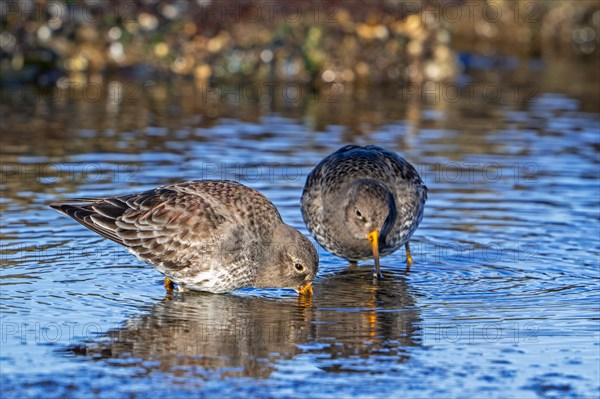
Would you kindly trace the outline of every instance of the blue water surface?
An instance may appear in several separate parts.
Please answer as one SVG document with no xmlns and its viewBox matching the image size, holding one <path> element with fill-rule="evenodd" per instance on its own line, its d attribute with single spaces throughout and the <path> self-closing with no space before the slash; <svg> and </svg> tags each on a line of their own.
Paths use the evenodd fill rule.
<svg viewBox="0 0 600 399">
<path fill-rule="evenodd" d="M 532 72 L 524 77 L 538 83 L 539 91 L 531 98 L 518 98 L 511 83 L 522 70 L 468 76 L 468 80 L 498 84 L 504 91 L 494 102 L 477 93 L 454 100 L 399 96 L 397 88 L 346 88 L 333 103 L 307 93 L 300 101 L 234 102 L 228 96 L 202 100 L 190 82 L 148 84 L 131 103 L 108 97 L 93 103 L 77 97 L 60 102 L 29 97 L 2 105 L 1 296 L 0 362 L 2 397 L 296 397 L 400 397 L 597 398 L 600 393 L 599 273 L 600 123 L 598 90 L 555 80 L 555 74 Z M 300 214 L 299 200 L 307 173 L 320 159 L 346 143 L 382 145 L 403 155 L 416 166 L 430 190 L 425 217 L 411 244 L 415 265 L 406 274 L 403 250 L 381 260 L 385 279 L 374 283 L 370 277 L 371 261 L 349 270 L 347 263 L 319 248 L 320 267 L 311 301 L 299 300 L 291 290 L 248 290 L 226 295 L 187 293 L 166 296 L 160 274 L 122 249 L 47 207 L 50 202 L 72 197 L 89 197 L 131 192 L 186 179 L 232 179 L 264 192 L 278 207 L 285 221 L 308 235 Z"/>
</svg>

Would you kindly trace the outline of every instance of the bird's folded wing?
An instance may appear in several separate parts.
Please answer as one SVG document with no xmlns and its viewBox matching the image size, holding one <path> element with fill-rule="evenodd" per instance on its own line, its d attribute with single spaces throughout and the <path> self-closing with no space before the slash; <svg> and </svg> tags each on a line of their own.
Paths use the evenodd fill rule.
<svg viewBox="0 0 600 399">
<path fill-rule="evenodd" d="M 219 248 L 226 234 L 231 234 L 232 218 L 226 207 L 209 196 L 180 190 L 176 186 L 159 188 L 141 193 L 100 199 L 91 199 L 81 203 L 63 203 L 50 205 L 54 208 L 68 215 L 89 229 L 128 248 L 140 258 L 153 264 L 160 264 L 166 269 L 179 270 L 202 261 L 202 256 L 212 256 Z"/>
</svg>

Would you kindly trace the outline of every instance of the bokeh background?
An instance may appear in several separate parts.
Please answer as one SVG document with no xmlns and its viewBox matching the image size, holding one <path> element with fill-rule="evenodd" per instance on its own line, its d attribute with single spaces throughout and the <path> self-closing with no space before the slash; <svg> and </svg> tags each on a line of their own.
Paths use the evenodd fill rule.
<svg viewBox="0 0 600 399">
<path fill-rule="evenodd" d="M 0 13 L 2 32 L 0 39 L 2 82 L 7 83 L 31 83 L 51 87 L 63 76 L 71 82 L 101 82 L 107 74 L 118 72 L 177 75 L 196 81 L 277 79 L 316 84 L 335 82 L 383 82 L 403 80 L 414 82 L 454 80 L 466 63 L 460 57 L 461 50 L 473 50 L 488 55 L 509 53 L 526 57 L 574 58 L 584 61 L 596 60 L 598 53 L 600 18 L 596 1 L 515 0 L 479 1 L 455 0 L 413 1 L 331 1 L 309 2 L 287 1 L 154 1 L 4 1 Z"/>
</svg>

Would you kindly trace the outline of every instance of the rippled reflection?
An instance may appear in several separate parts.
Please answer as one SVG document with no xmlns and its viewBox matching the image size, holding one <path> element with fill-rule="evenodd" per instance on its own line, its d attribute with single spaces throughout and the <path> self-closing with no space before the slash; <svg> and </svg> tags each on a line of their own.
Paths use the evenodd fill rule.
<svg viewBox="0 0 600 399">
<path fill-rule="evenodd" d="M 286 300 L 252 296 L 216 295 L 197 293 L 179 293 L 169 296 L 154 306 L 150 312 L 127 321 L 124 327 L 112 330 L 99 340 L 70 347 L 69 351 L 96 361 L 106 361 L 110 365 L 118 367 L 141 367 L 147 372 L 157 371 L 177 374 L 186 373 L 208 379 L 215 372 L 223 376 L 269 377 L 280 359 L 290 359 L 303 352 L 328 355 L 332 362 L 322 369 L 331 372 L 342 372 L 351 363 L 342 361 L 352 357 L 367 358 L 378 353 L 398 362 L 406 362 L 409 357 L 405 347 L 419 346 L 419 315 L 404 279 L 391 274 L 384 280 L 373 283 L 369 267 L 340 272 L 320 280 L 315 286 L 315 296 L 309 301 L 292 298 Z"/>
</svg>

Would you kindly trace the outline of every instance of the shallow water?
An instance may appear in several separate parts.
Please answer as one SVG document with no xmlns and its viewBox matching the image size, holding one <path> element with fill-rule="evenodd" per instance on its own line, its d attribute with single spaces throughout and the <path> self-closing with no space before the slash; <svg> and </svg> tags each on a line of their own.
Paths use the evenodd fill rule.
<svg viewBox="0 0 600 399">
<path fill-rule="evenodd" d="M 599 183 L 600 121 L 597 73 L 591 68 L 563 78 L 572 65 L 525 63 L 515 69 L 494 72 L 470 71 L 460 80 L 476 89 L 454 100 L 439 87 L 415 93 L 412 88 L 335 87 L 316 94 L 303 87 L 298 99 L 277 95 L 258 103 L 224 86 L 209 94 L 187 82 L 130 81 L 122 77 L 104 83 L 105 96 L 93 102 L 77 94 L 49 97 L 18 89 L 3 92 L 2 116 L 1 349 L 0 357 L 2 397 L 113 397 L 181 395 L 237 396 L 384 397 L 597 397 L 600 390 L 599 277 Z M 125 193 L 185 179 L 220 178 L 238 180 L 265 193 L 279 208 L 285 221 L 307 234 L 298 205 L 306 174 L 323 157 L 346 143 L 378 144 L 399 152 L 416 165 L 430 190 L 426 215 L 411 244 L 415 263 L 410 273 L 405 273 L 403 250 L 383 259 L 384 280 L 372 283 L 370 261 L 351 271 L 345 262 L 319 249 L 321 263 L 312 301 L 299 301 L 291 290 L 249 290 L 227 295 L 188 293 L 166 297 L 159 274 L 123 250 L 47 207 L 48 203 L 59 199 Z"/>
</svg>

